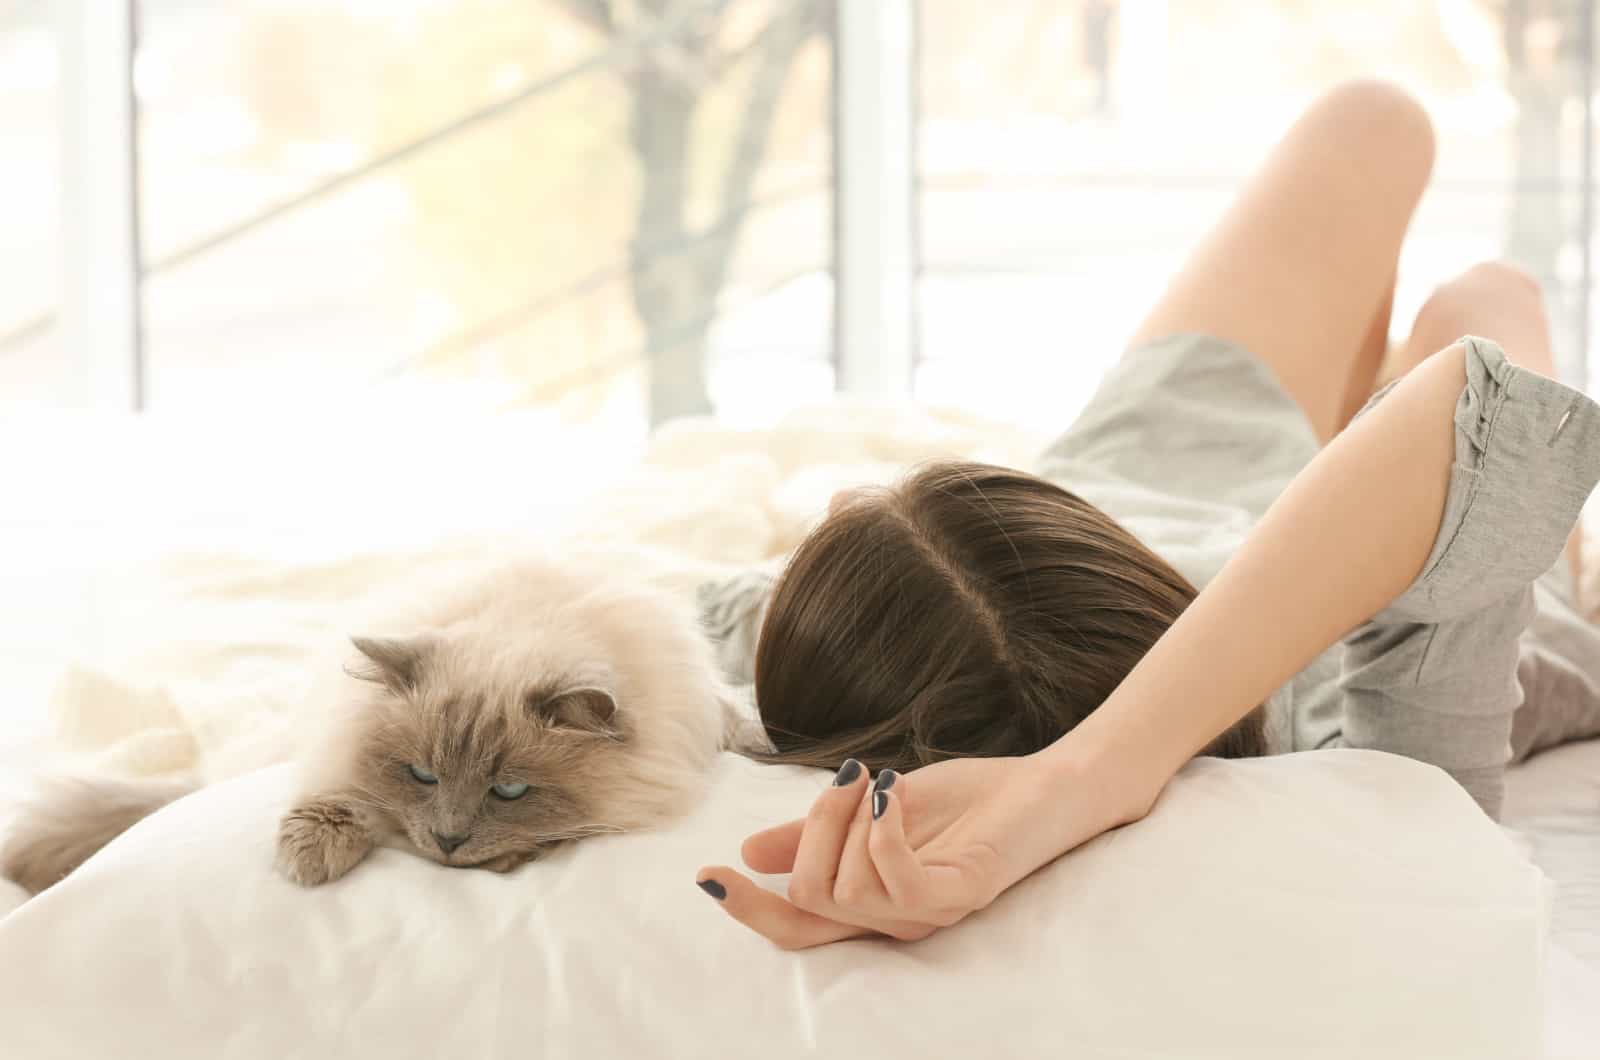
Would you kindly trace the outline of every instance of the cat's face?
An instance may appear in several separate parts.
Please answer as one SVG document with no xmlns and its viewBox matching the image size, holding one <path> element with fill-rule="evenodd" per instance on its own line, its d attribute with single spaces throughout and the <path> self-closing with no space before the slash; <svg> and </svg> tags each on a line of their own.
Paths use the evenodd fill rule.
<svg viewBox="0 0 1600 1060">
<path fill-rule="evenodd" d="M 527 674 L 508 681 L 505 672 L 517 673 L 517 666 L 501 667 L 499 678 L 471 678 L 472 667 L 450 666 L 451 643 L 432 636 L 405 640 L 356 639 L 355 644 L 373 667 L 356 675 L 374 684 L 355 764 L 355 790 L 417 855 L 454 867 L 503 864 L 534 857 L 551 844 L 597 831 L 584 792 L 591 792 L 626 740 L 612 694 L 604 688 L 572 683 L 571 678 Z"/>
</svg>

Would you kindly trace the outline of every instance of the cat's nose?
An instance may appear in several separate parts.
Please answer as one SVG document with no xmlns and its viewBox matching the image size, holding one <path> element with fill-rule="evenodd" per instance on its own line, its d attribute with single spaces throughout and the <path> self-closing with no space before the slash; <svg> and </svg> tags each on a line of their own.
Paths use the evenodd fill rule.
<svg viewBox="0 0 1600 1060">
<path fill-rule="evenodd" d="M 469 839 L 469 834 L 451 835 L 445 835 L 433 830 L 432 834 L 439 847 L 446 855 L 450 854 Z"/>
</svg>

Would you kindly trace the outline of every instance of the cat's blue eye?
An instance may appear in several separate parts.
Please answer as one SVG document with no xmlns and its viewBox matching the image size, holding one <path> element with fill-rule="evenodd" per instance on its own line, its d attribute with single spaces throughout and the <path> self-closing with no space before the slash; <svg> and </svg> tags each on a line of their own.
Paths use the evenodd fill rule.
<svg viewBox="0 0 1600 1060">
<path fill-rule="evenodd" d="M 409 770 L 413 778 L 420 783 L 428 785 L 432 785 L 437 784 L 439 778 L 435 775 L 415 764 L 410 764 Z"/>
<path fill-rule="evenodd" d="M 515 800 L 526 794 L 530 787 L 527 783 L 515 782 L 517 783 L 496 783 L 490 789 L 493 795 L 504 800 Z"/>
</svg>

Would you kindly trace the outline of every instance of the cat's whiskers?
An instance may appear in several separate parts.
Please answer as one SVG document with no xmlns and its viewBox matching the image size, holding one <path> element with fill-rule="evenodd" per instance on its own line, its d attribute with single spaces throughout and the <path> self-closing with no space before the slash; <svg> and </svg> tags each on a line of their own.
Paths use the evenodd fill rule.
<svg viewBox="0 0 1600 1060">
<path fill-rule="evenodd" d="M 608 825 L 595 825 L 580 827 L 560 832 L 548 833 L 542 833 L 538 836 L 539 842 L 554 842 L 579 839 L 602 834 L 619 834 L 626 830 L 620 827 Z"/>
<path fill-rule="evenodd" d="M 400 808 L 399 804 L 386 795 L 358 782 L 350 786 L 351 792 L 359 797 L 369 808 L 393 815 Z"/>
</svg>

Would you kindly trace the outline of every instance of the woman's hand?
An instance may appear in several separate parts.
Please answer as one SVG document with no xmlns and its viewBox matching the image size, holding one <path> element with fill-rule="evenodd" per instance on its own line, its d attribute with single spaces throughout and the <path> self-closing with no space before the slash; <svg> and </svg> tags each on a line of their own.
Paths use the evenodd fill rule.
<svg viewBox="0 0 1600 1060">
<path fill-rule="evenodd" d="M 754 834 L 743 844 L 743 860 L 757 873 L 792 873 L 786 898 L 760 887 L 737 870 L 720 866 L 701 870 L 699 882 L 733 917 L 785 949 L 798 949 L 871 933 L 916 941 L 985 907 L 1007 888 L 1069 849 L 1110 828 L 1141 816 L 1150 803 L 1133 808 L 1057 755 L 1040 754 L 1025 757 L 947 760 L 901 775 L 884 770 L 872 784 L 858 761 L 845 762 L 832 786 L 819 795 L 806 818 Z"/>
</svg>

